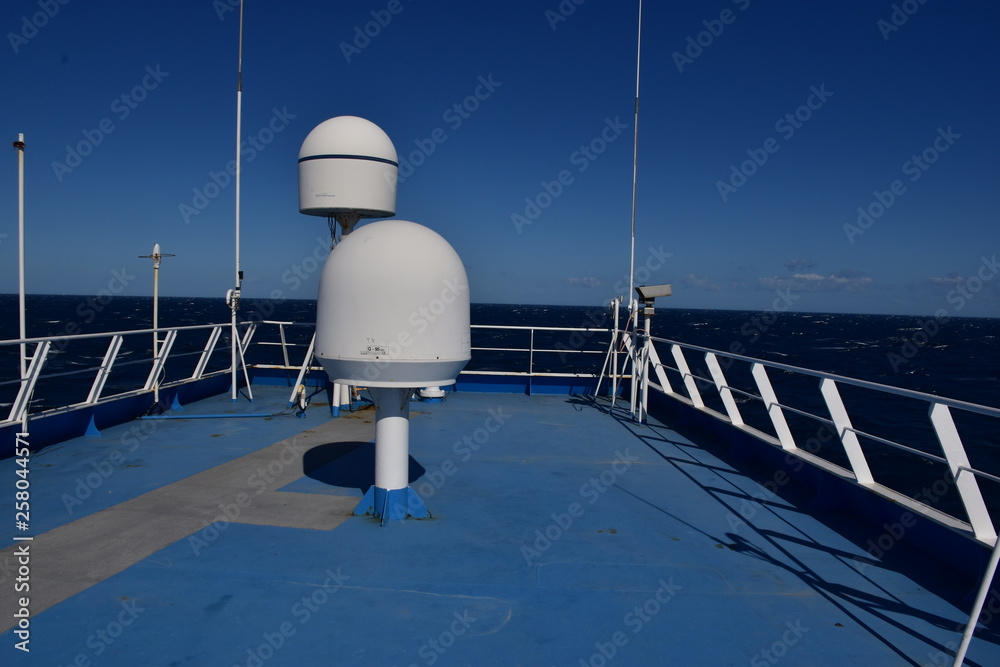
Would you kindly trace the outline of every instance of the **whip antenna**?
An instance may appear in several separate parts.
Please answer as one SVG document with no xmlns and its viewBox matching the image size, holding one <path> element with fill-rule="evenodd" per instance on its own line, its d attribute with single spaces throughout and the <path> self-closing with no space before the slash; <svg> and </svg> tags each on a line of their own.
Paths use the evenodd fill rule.
<svg viewBox="0 0 1000 667">
<path fill-rule="evenodd" d="M 634 302 L 633 290 L 634 291 L 635 240 L 637 185 L 637 161 L 638 139 L 640 65 L 641 43 L 642 1 L 639 0 L 638 28 L 636 65 L 636 86 L 634 112 L 633 174 L 632 193 L 631 230 L 629 280 L 629 294 L 630 311 L 632 310 L 631 306 Z"/>
<path fill-rule="evenodd" d="M 240 266 L 240 227 L 241 141 L 242 83 L 243 16 L 243 0 L 240 3 L 238 48 L 237 79 L 236 147 L 235 173 L 234 175 L 235 191 L 235 287 L 227 293 L 227 304 L 231 310 L 231 349 L 232 401 L 236 402 L 238 393 L 238 377 L 237 354 L 242 359 L 242 350 L 238 349 L 240 345 L 237 321 L 237 312 L 239 308 L 243 275 Z M 247 388 L 249 397 L 252 403 L 252 392 L 248 381 Z"/>
</svg>

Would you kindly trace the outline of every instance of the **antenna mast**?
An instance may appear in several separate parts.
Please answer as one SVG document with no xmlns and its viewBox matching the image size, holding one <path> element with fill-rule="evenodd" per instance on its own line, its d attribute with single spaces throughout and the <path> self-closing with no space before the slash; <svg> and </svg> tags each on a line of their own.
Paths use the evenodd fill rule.
<svg viewBox="0 0 1000 667">
<path fill-rule="evenodd" d="M 240 195 L 241 173 L 241 145 L 242 77 L 243 17 L 243 0 L 240 1 L 238 52 L 236 135 L 235 189 L 235 286 L 227 296 L 227 302 L 231 310 L 231 347 L 232 401 L 236 402 L 238 393 L 237 356 L 242 360 L 242 351 L 237 349 L 240 345 L 237 323 L 237 312 L 239 308 L 242 278 L 242 272 L 240 268 Z"/>
<path fill-rule="evenodd" d="M 634 309 L 631 305 L 635 303 L 634 294 L 635 238 L 637 185 L 637 161 L 638 139 L 640 65 L 641 47 L 642 1 L 639 0 L 638 28 L 636 65 L 636 86 L 634 112 L 633 174 L 632 193 L 631 232 L 630 255 L 629 286 L 628 296 L 630 307 L 630 312 Z"/>
<path fill-rule="evenodd" d="M 26 146 L 23 133 L 19 133 L 17 141 L 13 142 L 13 146 L 18 152 L 18 254 L 19 288 L 19 338 L 26 339 L 25 275 L 24 258 L 24 154 Z M 26 375 L 26 344 L 20 343 L 20 371 L 22 380 Z"/>
</svg>

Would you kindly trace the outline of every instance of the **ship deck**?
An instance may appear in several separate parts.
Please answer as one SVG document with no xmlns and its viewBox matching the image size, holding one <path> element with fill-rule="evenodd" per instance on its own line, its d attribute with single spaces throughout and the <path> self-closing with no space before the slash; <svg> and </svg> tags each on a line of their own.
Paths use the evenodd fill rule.
<svg viewBox="0 0 1000 667">
<path fill-rule="evenodd" d="M 976 584 L 899 541 L 874 558 L 856 521 L 827 510 L 810 509 L 808 496 L 781 476 L 730 460 L 725 445 L 655 421 L 640 426 L 604 398 L 456 392 L 441 403 L 412 403 L 410 439 L 411 485 L 423 498 L 433 518 L 387 524 L 351 514 L 374 475 L 374 410 L 358 410 L 330 420 L 328 406 L 312 405 L 302 420 L 286 409 L 288 388 L 254 386 L 255 403 L 219 396 L 186 406 L 176 414 L 193 418 L 135 421 L 38 451 L 30 457 L 31 517 L 29 540 L 0 551 L 2 654 L 36 664 L 257 665 L 609 665 L 711 665 L 950 664 Z M 17 550 L 29 544 L 30 656 L 15 649 Z M 966 664 L 1000 665 L 1000 637 L 981 627 L 972 643 Z M 0 475 L 12 487 L 17 463 L 0 460 Z M 274 414 L 270 417 L 206 417 L 234 412 Z"/>
</svg>

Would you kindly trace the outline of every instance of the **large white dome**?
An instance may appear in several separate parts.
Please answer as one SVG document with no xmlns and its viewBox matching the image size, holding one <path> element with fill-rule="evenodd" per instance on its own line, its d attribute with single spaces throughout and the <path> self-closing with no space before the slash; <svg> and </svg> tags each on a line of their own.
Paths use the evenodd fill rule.
<svg viewBox="0 0 1000 667">
<path fill-rule="evenodd" d="M 323 269 L 318 298 L 315 355 L 333 382 L 368 387 L 418 387 L 451 385 L 470 358 L 469 287 L 464 265 L 452 246 L 432 229 L 402 219 L 372 222 L 357 228 L 331 251 Z"/>
</svg>

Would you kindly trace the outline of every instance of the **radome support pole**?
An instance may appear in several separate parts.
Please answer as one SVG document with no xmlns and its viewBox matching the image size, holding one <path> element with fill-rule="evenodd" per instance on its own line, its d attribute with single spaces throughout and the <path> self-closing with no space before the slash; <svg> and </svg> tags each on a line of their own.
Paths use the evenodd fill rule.
<svg viewBox="0 0 1000 667">
<path fill-rule="evenodd" d="M 19 279 L 19 338 L 26 339 L 26 313 L 25 290 L 24 244 L 24 153 L 25 149 L 24 134 L 19 132 L 17 141 L 12 144 L 18 152 L 18 255 Z M 23 380 L 26 374 L 27 360 L 26 346 L 23 342 L 20 346 L 20 376 Z"/>
<path fill-rule="evenodd" d="M 354 511 L 355 516 L 371 514 L 380 520 L 383 527 L 391 520 L 405 519 L 410 516 L 417 518 L 426 518 L 430 516 L 418 494 L 408 487 L 409 475 L 409 403 L 413 389 L 396 387 L 371 388 L 376 408 L 375 443 L 375 482 Z"/>
<path fill-rule="evenodd" d="M 237 401 L 238 391 L 238 369 L 237 365 L 238 353 L 238 338 L 237 313 L 239 306 L 242 276 L 240 266 L 240 217 L 241 149 L 242 75 L 243 8 L 241 0 L 240 7 L 238 50 L 237 95 L 236 136 L 236 154 L 234 179 L 235 187 L 235 276 L 234 281 L 235 287 L 229 300 L 229 305 L 231 309 L 231 373 L 232 393 L 231 398 L 233 402 Z"/>
</svg>

